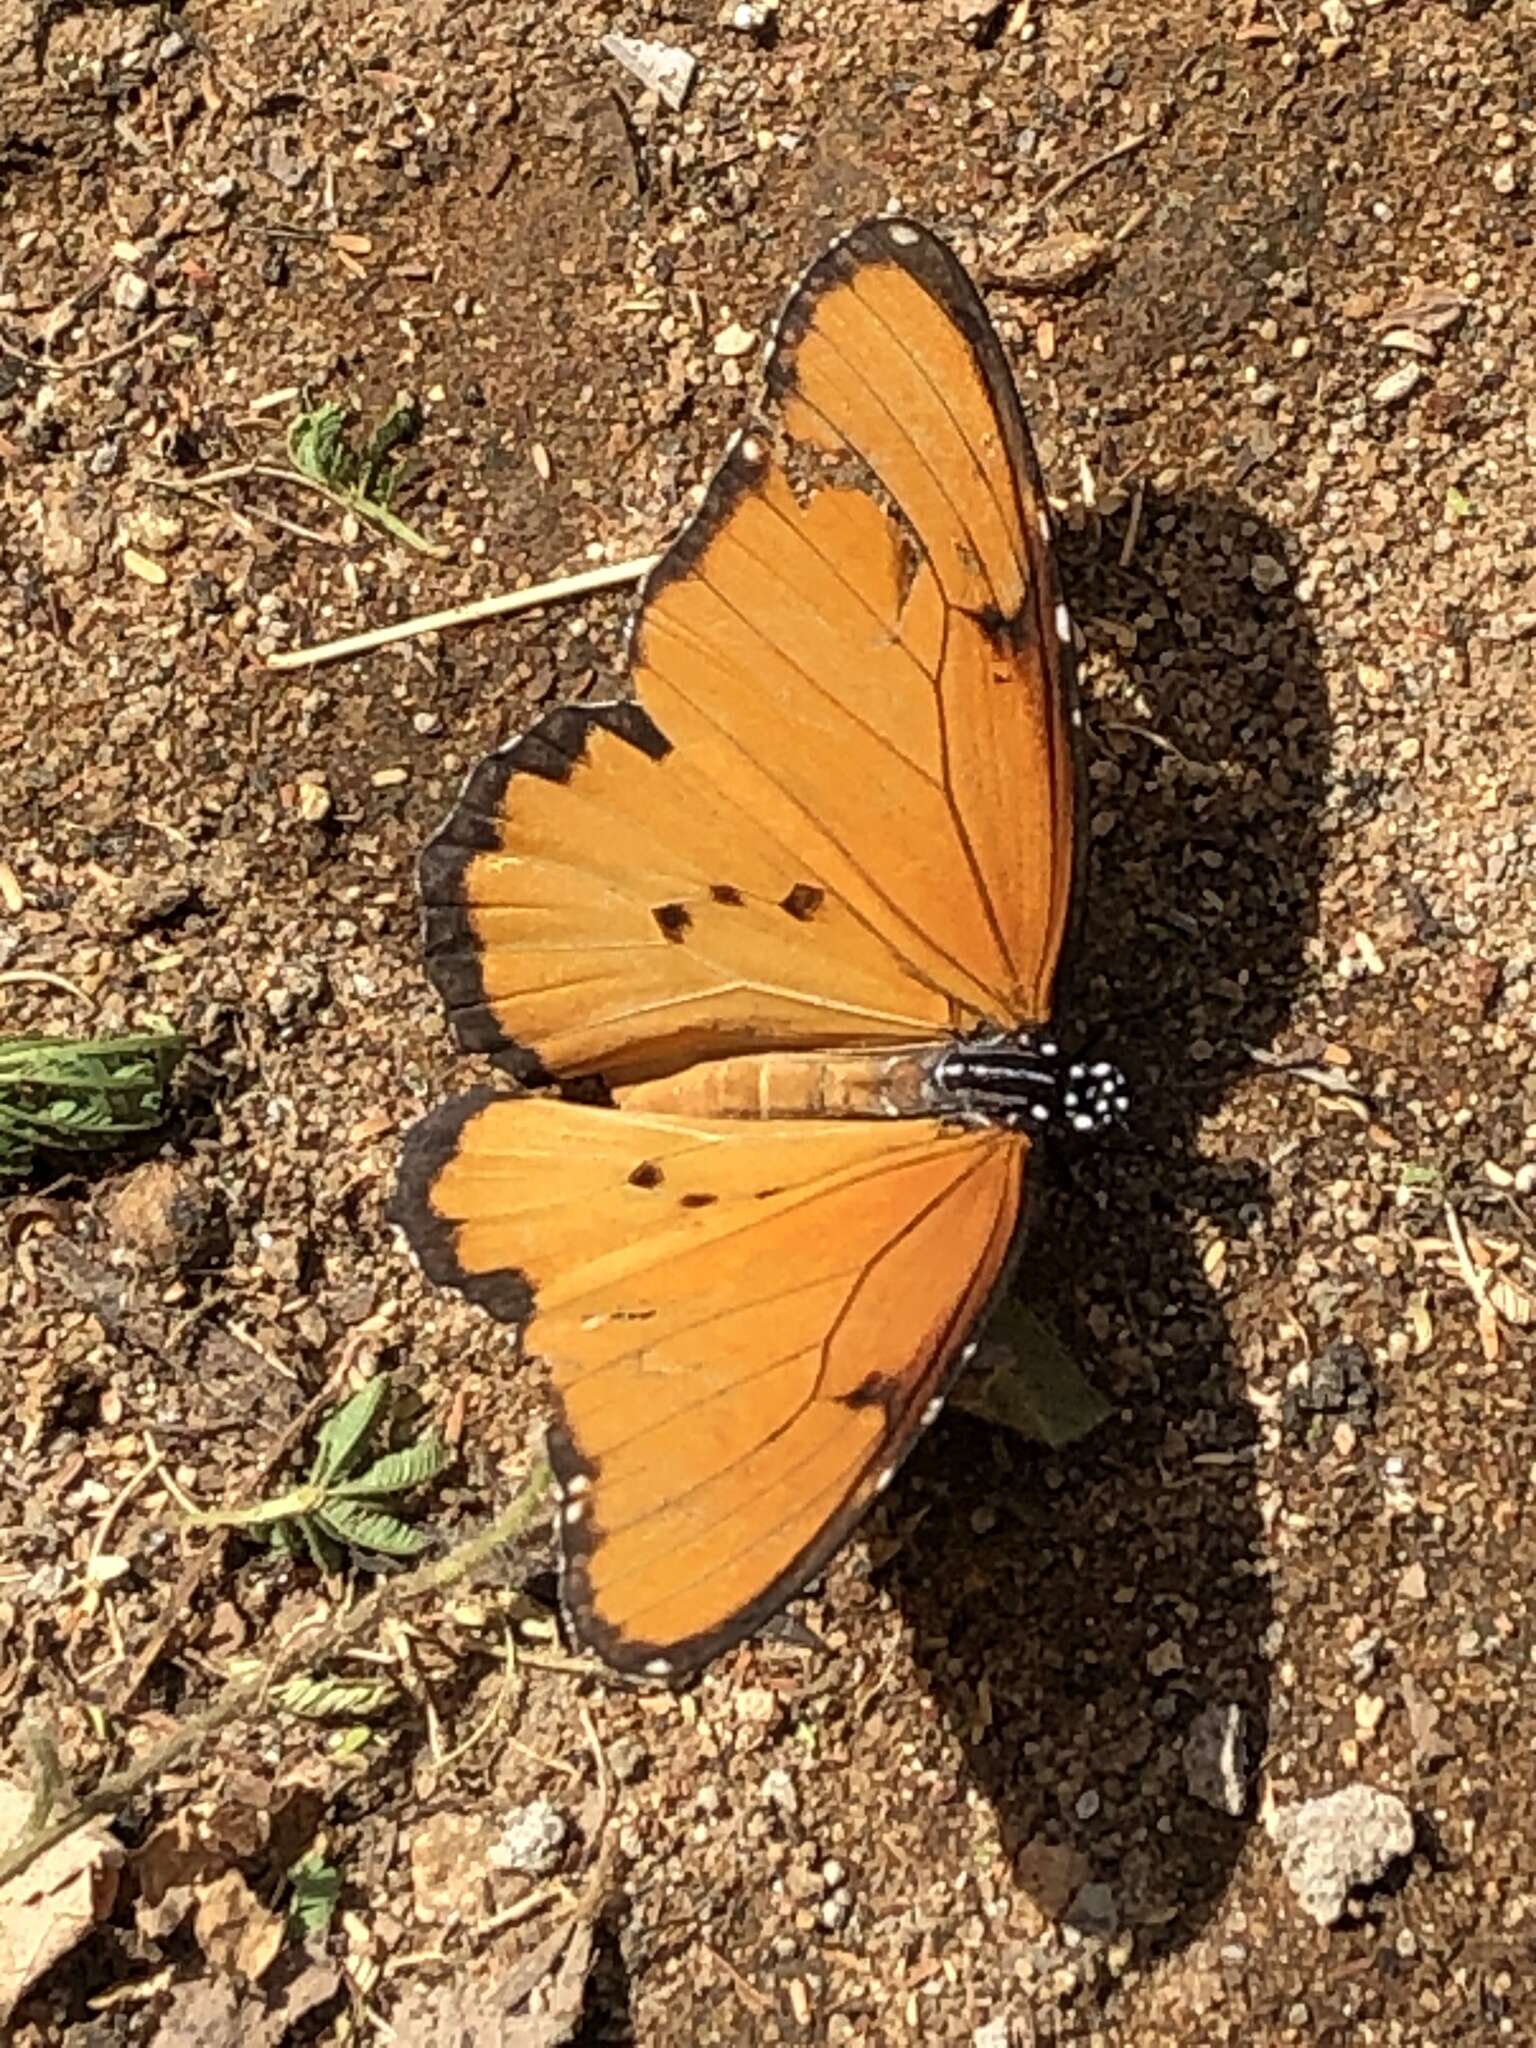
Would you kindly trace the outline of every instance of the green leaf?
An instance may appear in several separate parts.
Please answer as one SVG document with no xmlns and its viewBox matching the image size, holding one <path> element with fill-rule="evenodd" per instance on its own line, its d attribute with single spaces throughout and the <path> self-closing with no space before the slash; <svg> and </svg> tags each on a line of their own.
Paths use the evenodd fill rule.
<svg viewBox="0 0 1536 2048">
<path fill-rule="evenodd" d="M 435 1433 L 430 1433 L 418 1442 L 382 1457 L 356 1478 L 337 1485 L 334 1490 L 337 1497 L 347 1499 L 381 1498 L 410 1492 L 435 1478 L 451 1461 L 451 1452 Z"/>
<path fill-rule="evenodd" d="M 358 1457 L 362 1455 L 389 1392 L 389 1376 L 380 1373 L 330 1416 L 317 1434 L 315 1455 L 311 1470 L 311 1482 L 320 1486 L 333 1485 L 347 1474 Z"/>
<path fill-rule="evenodd" d="M 302 1674 L 275 1688 L 271 1696 L 276 1705 L 295 1716 L 306 1719 L 361 1719 L 380 1713 L 395 1703 L 399 1696 L 399 1688 L 388 1679 L 348 1679 Z"/>
<path fill-rule="evenodd" d="M 299 1939 L 305 1939 L 324 1932 L 334 1915 L 341 1888 L 341 1875 L 338 1869 L 328 1864 L 318 1851 L 311 1851 L 290 1866 L 288 1874 L 292 1889 L 289 1907 L 289 1924 Z"/>
<path fill-rule="evenodd" d="M 344 1561 L 344 1548 L 328 1537 L 313 1516 L 306 1515 L 295 1524 L 313 1565 L 324 1576 L 330 1576 L 339 1571 Z"/>
<path fill-rule="evenodd" d="M 1399 1170 L 1400 1185 L 1407 1188 L 1431 1188 L 1438 1189 L 1443 1186 L 1444 1177 L 1441 1168 L 1431 1163 L 1407 1162 Z"/>
<path fill-rule="evenodd" d="M 0 1039 L 0 1174 L 21 1174 L 31 1169 L 38 1148 L 76 1150 L 109 1145 L 116 1139 L 153 1128 L 166 1115 L 168 1083 L 186 1047 L 179 1034 L 163 1031 L 123 1035 L 115 1039 L 83 1040 L 37 1034 Z"/>
<path fill-rule="evenodd" d="M 364 495 L 387 507 L 403 476 L 403 466 L 392 461 L 396 452 L 415 443 L 421 434 L 423 414 L 411 394 L 401 393 L 391 411 L 380 423 L 364 449 L 361 462 L 361 485 Z"/>
<path fill-rule="evenodd" d="M 1093 1388 L 1059 1337 L 1035 1312 L 1010 1299 L 1003 1302 L 988 1323 L 973 1371 L 956 1387 L 955 1404 L 980 1418 L 1056 1450 L 1088 1435 L 1113 1412 L 1111 1405 Z"/>
<path fill-rule="evenodd" d="M 356 465 L 344 437 L 348 415 L 347 408 L 332 401 L 327 401 L 312 410 L 300 413 L 289 423 L 287 443 L 290 460 L 300 472 L 339 492 L 347 491 L 356 480 Z"/>
<path fill-rule="evenodd" d="M 409 1557 L 417 1555 L 427 1546 L 428 1538 L 424 1533 L 382 1510 L 366 1507 L 344 1499 L 334 1499 L 315 1518 L 322 1529 L 354 1548 L 388 1556 Z"/>
</svg>

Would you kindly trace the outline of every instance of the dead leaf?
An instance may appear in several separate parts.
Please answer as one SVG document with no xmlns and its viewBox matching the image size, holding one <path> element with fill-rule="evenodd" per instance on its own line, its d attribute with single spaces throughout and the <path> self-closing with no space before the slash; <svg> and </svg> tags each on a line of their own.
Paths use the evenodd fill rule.
<svg viewBox="0 0 1536 2048">
<path fill-rule="evenodd" d="M 269 2004 L 256 1997 L 241 1998 L 229 1978 L 204 1975 L 178 1985 L 152 2039 L 151 2048 L 281 2048 L 298 2022 L 338 1995 L 343 1986 L 338 1968 L 321 1958 L 304 1962 L 290 1982 L 275 1991 Z"/>
<path fill-rule="evenodd" d="M 103 1824 L 92 1820 L 40 1855 L 29 1867 L 0 1888 L 0 2026 L 4 2026 L 21 1997 L 90 1930 L 112 1912 L 124 1850 Z M 29 1788 L 0 1779 L 0 1843 L 11 1844 L 25 1827 L 33 1803 Z"/>
<path fill-rule="evenodd" d="M 196 1884 L 222 1866 L 227 1859 L 217 1856 L 200 1837 L 190 1816 L 183 1811 L 150 1834 L 131 1860 L 141 1900 L 150 1907 L 158 1906 L 170 1891 Z"/>
<path fill-rule="evenodd" d="M 509 2048 L 559 2048 L 573 2039 L 581 2023 L 594 1943 L 594 1926 L 590 1920 L 576 1925 L 558 1973 L 545 1994 L 544 2010 L 521 2017 L 503 2038 Z"/>
<path fill-rule="evenodd" d="M 1467 300 L 1453 290 L 1435 286 L 1417 286 L 1406 299 L 1392 306 L 1379 317 L 1378 327 L 1385 330 L 1410 330 L 1425 336 L 1433 336 L 1447 331 L 1458 323 L 1467 309 Z"/>
<path fill-rule="evenodd" d="M 408 1853 L 416 1918 L 426 1922 L 473 1922 L 487 1912 L 490 1902 L 490 1874 L 486 1859 L 496 1832 L 491 1822 L 482 1815 L 447 1810 L 428 1816 L 412 1837 Z"/>
<path fill-rule="evenodd" d="M 288 1982 L 272 1989 L 264 2023 L 270 2031 L 271 2048 L 278 2048 L 299 2021 L 337 1997 L 344 1990 L 340 1969 L 322 1954 L 307 1950 L 308 1958 Z"/>
<path fill-rule="evenodd" d="M 283 1945 L 286 1930 L 283 1918 L 262 1904 L 239 1871 L 231 1869 L 200 1888 L 193 1923 L 195 1937 L 212 1967 L 255 1984 L 268 1971 Z"/>
<path fill-rule="evenodd" d="M 1114 246 L 1101 235 L 1072 231 L 1051 234 L 1010 254 L 985 281 L 995 289 L 1020 293 L 1045 293 L 1068 290 L 1088 280 L 1110 259 Z"/>
<path fill-rule="evenodd" d="M 134 1909 L 135 1925 L 141 1936 L 156 1942 L 164 1942 L 188 1919 L 197 1902 L 198 1894 L 190 1884 L 169 1887 L 152 1905 L 142 1897 L 136 1901 Z"/>
<path fill-rule="evenodd" d="M 239 1997 L 227 1979 L 219 1977 L 200 1977 L 178 1985 L 152 2039 L 151 2048 L 241 2048 L 251 2038 Z"/>
<path fill-rule="evenodd" d="M 594 1941 L 594 1922 L 583 1918 L 553 1932 L 528 1960 L 540 1966 L 539 1980 L 530 1987 L 528 1968 L 520 1968 L 504 1981 L 478 1984 L 455 1980 L 414 1988 L 390 2016 L 397 2038 L 417 2048 L 456 2048 L 462 2042 L 495 2042 L 498 2048 L 563 2048 L 574 2039 L 581 2025 Z M 512 2015 L 507 2008 L 526 1999 L 530 2010 Z"/>
<path fill-rule="evenodd" d="M 1010 1298 L 1001 1303 L 989 1322 L 970 1373 L 955 1387 L 954 1406 L 1030 1440 L 1058 1449 L 1084 1438 L 1113 1412 L 1110 1404 L 1094 1389 L 1059 1337 L 1038 1316 Z"/>
<path fill-rule="evenodd" d="M 1488 1300 L 1495 1311 L 1509 1323 L 1521 1328 L 1529 1327 L 1536 1318 L 1536 1296 L 1515 1275 L 1505 1272 L 1496 1275 L 1488 1285 Z"/>
</svg>

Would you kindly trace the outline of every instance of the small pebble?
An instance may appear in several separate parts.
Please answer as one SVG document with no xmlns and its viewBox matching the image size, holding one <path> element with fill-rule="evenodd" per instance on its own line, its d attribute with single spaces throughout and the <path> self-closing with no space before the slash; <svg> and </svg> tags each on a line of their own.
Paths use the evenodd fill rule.
<svg viewBox="0 0 1536 2048">
<path fill-rule="evenodd" d="M 1247 1768 L 1245 1722 L 1241 1705 L 1230 1702 L 1210 1704 L 1195 1717 L 1184 1740 L 1183 1759 L 1186 1785 L 1191 1795 L 1215 1810 L 1239 1818 L 1247 1805 Z"/>
<path fill-rule="evenodd" d="M 325 778 L 316 772 L 300 775 L 296 788 L 295 805 L 301 818 L 308 823 L 321 823 L 330 816 L 333 808 L 333 799 Z"/>
<path fill-rule="evenodd" d="M 1251 558 L 1249 573 L 1253 586 L 1263 594 L 1270 594 L 1285 587 L 1289 579 L 1289 573 L 1284 564 L 1275 557 L 1267 553 L 1257 553 Z"/>
<path fill-rule="evenodd" d="M 616 1782 L 623 1784 L 636 1782 L 645 1775 L 649 1765 L 649 1754 L 644 1743 L 634 1736 L 621 1736 L 610 1745 L 608 1751 L 608 1762 Z"/>
<path fill-rule="evenodd" d="M 1418 389 L 1424 378 L 1424 372 L 1417 363 L 1409 362 L 1390 372 L 1378 382 L 1371 392 L 1372 401 L 1379 406 L 1387 407 L 1403 403 Z"/>
<path fill-rule="evenodd" d="M 567 1823 L 556 1807 L 547 1798 L 539 1798 L 509 1813 L 503 1821 L 500 1835 L 489 1851 L 489 1861 L 496 1867 L 535 1877 L 548 1876 L 559 1866 L 568 1833 Z"/>
<path fill-rule="evenodd" d="M 782 1767 L 774 1767 L 765 1774 L 761 1786 L 761 1794 L 764 1800 L 787 1816 L 793 1817 L 799 1812 L 799 1794 L 794 1780 L 790 1773 Z"/>
<path fill-rule="evenodd" d="M 168 582 L 168 573 L 163 564 L 131 547 L 123 547 L 121 557 L 124 568 L 137 579 L 153 587 L 162 587 Z"/>
<path fill-rule="evenodd" d="M 1351 1668 L 1359 1682 L 1363 1684 L 1370 1680 L 1380 1668 L 1383 1639 L 1380 1631 L 1372 1631 L 1363 1635 L 1350 1645 L 1347 1654 Z"/>
<path fill-rule="evenodd" d="M 168 1274 L 209 1262 L 222 1231 L 223 1198 L 206 1184 L 198 1172 L 181 1161 L 153 1160 L 140 1165 L 111 1187 L 102 1199 L 102 1218 L 114 1247 L 154 1270 Z"/>
<path fill-rule="evenodd" d="M 739 358 L 749 354 L 756 344 L 756 334 L 737 322 L 732 322 L 714 337 L 713 347 L 716 354 L 727 359 Z"/>
<path fill-rule="evenodd" d="M 780 1710 L 779 1695 L 767 1687 L 744 1687 L 734 1695 L 733 1710 L 738 1721 L 759 1726 L 768 1726 L 777 1720 Z"/>
<path fill-rule="evenodd" d="M 151 304 L 154 297 L 154 287 L 136 271 L 126 270 L 119 273 L 112 284 L 111 297 L 114 305 L 120 310 L 131 315 L 142 314 Z"/>
<path fill-rule="evenodd" d="M 823 1901 L 818 1910 L 818 1917 L 823 1927 L 830 1931 L 839 1931 L 845 1926 L 851 1914 L 852 1908 L 851 1896 L 846 1888 L 841 1888 Z"/>
<path fill-rule="evenodd" d="M 1095 1881 L 1083 1885 L 1075 1895 L 1064 1917 L 1064 1924 L 1084 1935 L 1107 1940 L 1117 1931 L 1119 1924 L 1117 1900 L 1112 1887 L 1107 1883 Z"/>
</svg>

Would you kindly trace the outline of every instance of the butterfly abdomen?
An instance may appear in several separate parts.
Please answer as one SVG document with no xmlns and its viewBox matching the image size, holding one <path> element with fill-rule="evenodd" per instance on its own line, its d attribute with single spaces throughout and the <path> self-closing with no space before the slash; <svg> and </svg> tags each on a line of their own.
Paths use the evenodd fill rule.
<svg viewBox="0 0 1536 2048">
<path fill-rule="evenodd" d="M 615 1090 L 615 1098 L 625 1109 L 690 1116 L 771 1119 L 804 1117 L 838 1119 L 930 1116 L 935 1112 L 930 1077 L 945 1048 L 936 1044 L 898 1049 L 785 1052 L 741 1055 L 700 1062 L 680 1072 Z"/>
</svg>

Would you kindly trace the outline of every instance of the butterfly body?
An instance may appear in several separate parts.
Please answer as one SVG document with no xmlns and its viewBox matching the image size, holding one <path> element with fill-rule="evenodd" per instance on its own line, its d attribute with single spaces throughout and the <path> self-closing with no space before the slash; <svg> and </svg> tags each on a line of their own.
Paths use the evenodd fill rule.
<svg viewBox="0 0 1536 2048">
<path fill-rule="evenodd" d="M 938 1113 L 931 1080 L 944 1048 L 931 1045 L 896 1049 L 768 1052 L 701 1061 L 677 1072 L 616 1090 L 614 1099 L 622 1108 L 719 1117 L 768 1118 L 871 1118 L 929 1116 Z"/>
<path fill-rule="evenodd" d="M 994 1032 L 896 1050 L 752 1053 L 696 1063 L 674 1073 L 615 1090 L 614 1101 L 625 1109 L 711 1117 L 778 1118 L 918 1117 L 959 1120 L 1036 1131 L 1053 1124 L 1087 1133 L 1127 1107 L 1123 1078 L 1109 1062 L 1065 1064 L 1055 1041 L 1043 1032 Z"/>
<path fill-rule="evenodd" d="M 866 221 L 824 254 L 789 301 L 768 367 L 763 419 L 733 443 L 700 508 L 649 579 L 630 644 L 634 702 L 562 707 L 478 767 L 421 863 L 427 963 L 465 1049 L 489 1054 L 535 1093 L 470 1091 L 408 1134 L 396 1211 L 427 1273 L 513 1325 L 549 1367 L 558 1414 L 548 1439 L 560 1502 L 563 1601 L 574 1634 L 621 1671 L 671 1677 L 696 1667 L 764 1621 L 833 1554 L 934 1416 L 1013 1260 L 1035 1132 L 1094 1126 L 1125 1106 L 1118 1073 L 1065 1061 L 1050 1026 L 1077 862 L 1081 792 L 1070 626 L 1057 588 L 1045 496 L 1006 361 L 976 291 L 944 244 L 912 221 Z"/>
</svg>

